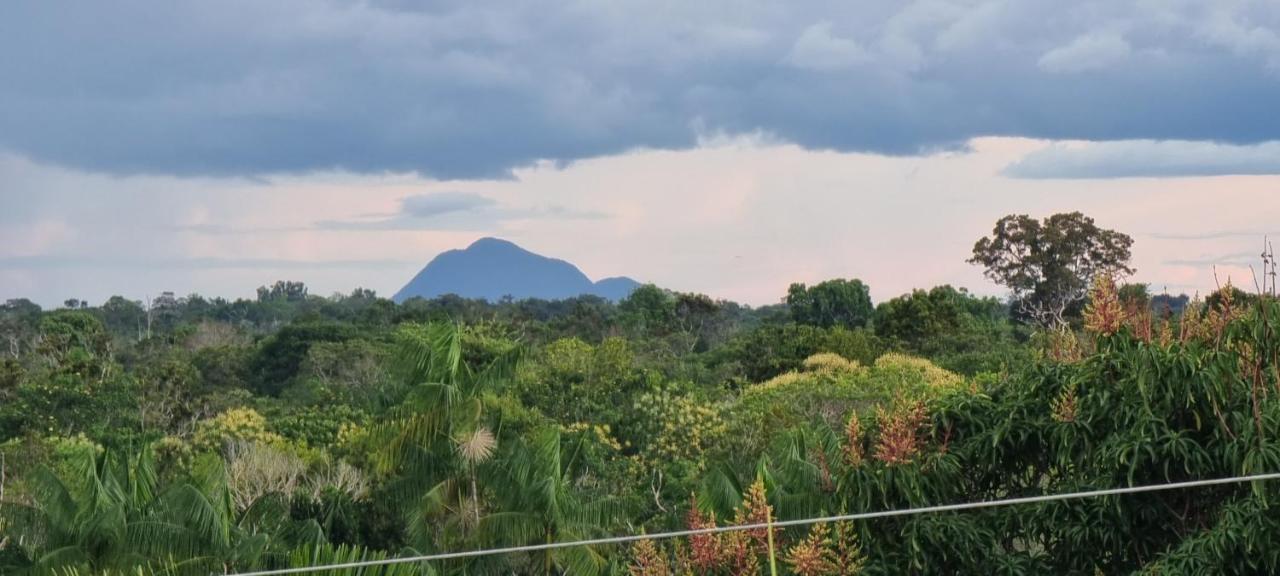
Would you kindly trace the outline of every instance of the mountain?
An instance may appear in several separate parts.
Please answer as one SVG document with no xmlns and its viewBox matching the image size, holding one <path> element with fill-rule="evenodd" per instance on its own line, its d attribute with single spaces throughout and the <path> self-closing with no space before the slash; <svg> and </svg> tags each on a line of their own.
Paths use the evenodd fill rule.
<svg viewBox="0 0 1280 576">
<path fill-rule="evenodd" d="M 508 295 L 516 298 L 561 299 L 589 294 L 616 301 L 626 297 L 640 284 L 631 278 L 615 277 L 593 282 L 573 264 L 533 253 L 507 241 L 495 238 L 482 238 L 463 250 L 451 250 L 438 255 L 403 288 L 393 298 L 398 303 L 414 297 L 432 298 L 447 294 L 496 301 Z"/>
</svg>

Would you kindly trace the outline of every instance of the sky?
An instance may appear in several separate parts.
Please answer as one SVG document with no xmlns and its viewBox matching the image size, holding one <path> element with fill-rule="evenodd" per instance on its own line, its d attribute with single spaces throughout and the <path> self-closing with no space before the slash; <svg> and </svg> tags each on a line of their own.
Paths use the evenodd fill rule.
<svg viewBox="0 0 1280 576">
<path fill-rule="evenodd" d="M 241 298 L 278 279 L 304 280 L 318 295 L 367 287 L 389 296 L 436 254 L 493 235 L 577 264 L 593 279 L 617 275 L 758 305 L 778 302 L 790 282 L 854 276 L 868 282 L 877 301 L 946 282 L 984 294 L 1002 293 L 966 261 L 974 243 L 1007 213 L 1041 216 L 1077 209 L 1134 238 L 1135 279 L 1170 293 L 1205 293 L 1227 278 L 1250 287 L 1265 237 L 1280 234 L 1280 5 L 1271 0 L 942 1 L 736 2 L 477 0 L 451 2 L 283 0 L 69 2 L 20 0 L 0 4 L 0 299 L 26 297 L 49 306 L 74 297 L 97 303 L 116 293 L 139 299 L 166 291 Z"/>
</svg>

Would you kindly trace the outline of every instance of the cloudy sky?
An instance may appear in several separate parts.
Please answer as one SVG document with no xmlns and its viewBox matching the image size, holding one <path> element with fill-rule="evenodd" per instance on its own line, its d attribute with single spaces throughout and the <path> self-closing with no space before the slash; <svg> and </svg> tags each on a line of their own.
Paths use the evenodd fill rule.
<svg viewBox="0 0 1280 576">
<path fill-rule="evenodd" d="M 166 290 L 236 297 L 277 279 L 302 279 L 320 294 L 366 286 L 390 295 L 435 254 L 492 234 L 576 263 L 591 277 L 625 274 L 668 287 L 760 304 L 778 301 L 789 282 L 856 276 L 869 282 L 878 301 L 913 288 L 951 282 L 989 295 L 1000 292 L 963 259 L 1002 214 L 1080 210 L 1134 237 L 1137 279 L 1172 292 L 1207 291 L 1218 274 L 1247 285 L 1265 235 L 1280 236 L 1280 8 L 1274 1 L 1105 0 L 1096 2 L 952 0 L 848 2 L 481 0 L 451 2 L 278 0 L 73 2 L 20 0 L 0 3 L 0 299 L 23 296 L 50 305 L 74 296 L 96 302 L 117 293 L 139 298 Z"/>
</svg>

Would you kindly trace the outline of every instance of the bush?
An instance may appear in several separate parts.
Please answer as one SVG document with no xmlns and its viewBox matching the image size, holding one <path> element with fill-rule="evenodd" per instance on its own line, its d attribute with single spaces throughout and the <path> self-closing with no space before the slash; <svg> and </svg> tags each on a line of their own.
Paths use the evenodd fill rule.
<svg viewBox="0 0 1280 576">
<path fill-rule="evenodd" d="M 839 430 L 852 412 L 870 418 L 878 408 L 919 401 L 930 401 L 948 394 L 973 390 L 965 378 L 938 367 L 925 360 L 892 353 L 881 357 L 869 368 L 834 354 L 818 354 L 804 360 L 804 370 L 787 372 L 761 384 L 747 387 L 728 411 L 728 448 L 734 460 L 763 452 L 780 431 L 819 423 Z"/>
<path fill-rule="evenodd" d="M 795 324 L 780 325 L 765 325 L 731 341 L 713 362 L 737 364 L 741 375 L 747 382 L 761 382 L 786 372 L 799 369 L 806 358 L 821 352 L 833 353 L 864 365 L 871 365 L 883 350 L 883 345 L 873 332 L 865 329 L 825 328 Z"/>
</svg>

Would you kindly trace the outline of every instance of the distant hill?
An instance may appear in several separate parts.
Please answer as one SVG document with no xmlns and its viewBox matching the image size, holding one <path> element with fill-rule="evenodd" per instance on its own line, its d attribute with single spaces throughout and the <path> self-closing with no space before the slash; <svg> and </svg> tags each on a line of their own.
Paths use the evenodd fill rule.
<svg viewBox="0 0 1280 576">
<path fill-rule="evenodd" d="M 403 288 L 393 296 L 397 303 L 415 297 L 432 298 L 447 294 L 496 301 L 508 295 L 517 298 L 561 299 L 589 294 L 616 301 L 624 298 L 640 285 L 637 281 L 624 277 L 607 278 L 595 283 L 571 263 L 532 253 L 508 241 L 494 238 L 482 238 L 463 250 L 451 250 L 438 255 Z"/>
</svg>

